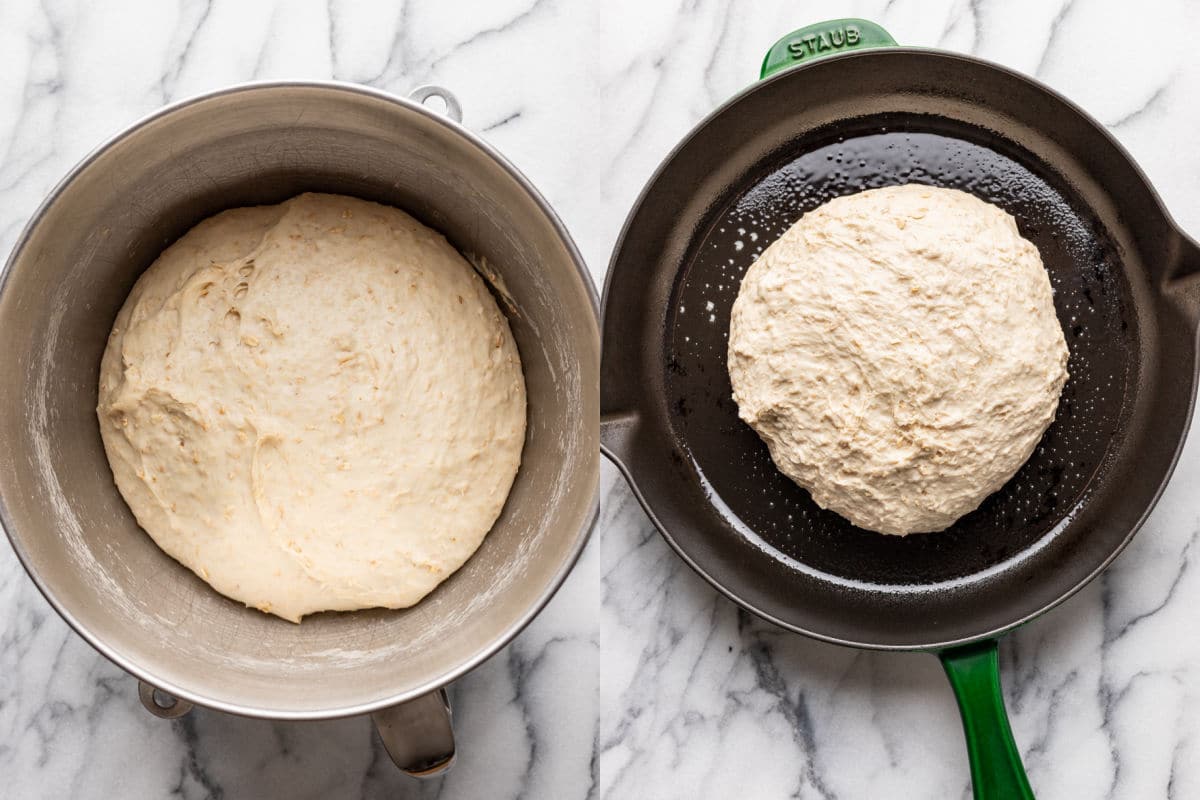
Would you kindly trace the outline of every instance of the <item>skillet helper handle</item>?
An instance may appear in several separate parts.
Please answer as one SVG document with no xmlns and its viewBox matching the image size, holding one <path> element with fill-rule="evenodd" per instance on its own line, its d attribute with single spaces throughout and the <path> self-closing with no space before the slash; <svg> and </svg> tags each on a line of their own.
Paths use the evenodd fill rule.
<svg viewBox="0 0 1200 800">
<path fill-rule="evenodd" d="M 992 640 L 943 651 L 938 655 L 953 688 L 960 710 L 968 750 L 975 800 L 1035 800 L 1014 740 L 1003 702 L 999 674 L 998 641 Z"/>
<path fill-rule="evenodd" d="M 445 690 L 440 688 L 404 703 L 374 712 L 371 716 L 378 734 L 391 759 L 398 768 L 412 777 L 421 778 L 437 777 L 449 770 L 455 759 L 455 744 L 451 721 L 451 709 Z"/>
<path fill-rule="evenodd" d="M 769 49 L 761 67 L 760 78 L 765 78 L 774 73 L 797 65 L 809 63 L 824 57 L 850 51 L 898 45 L 896 41 L 878 24 L 858 18 L 844 18 L 813 24 L 795 31 L 781 38 Z"/>
<path fill-rule="evenodd" d="M 627 464 L 629 456 L 632 450 L 632 440 L 635 433 L 637 420 L 636 416 L 629 414 L 609 414 L 601 413 L 600 424 L 600 444 L 602 453 L 619 465 Z"/>
</svg>

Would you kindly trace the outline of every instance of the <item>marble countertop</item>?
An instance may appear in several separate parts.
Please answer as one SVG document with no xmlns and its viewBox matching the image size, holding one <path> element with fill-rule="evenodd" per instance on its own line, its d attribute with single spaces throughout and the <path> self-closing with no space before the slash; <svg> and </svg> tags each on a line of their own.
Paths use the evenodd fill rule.
<svg viewBox="0 0 1200 800">
<path fill-rule="evenodd" d="M 813 642 L 757 621 L 721 597 L 670 553 L 613 469 L 604 465 L 601 520 L 579 566 L 543 614 L 506 649 L 453 687 L 461 761 L 447 779 L 418 784 L 394 772 L 363 718 L 319 723 L 269 723 L 198 710 L 178 723 L 153 719 L 138 706 L 135 682 L 73 635 L 39 595 L 7 546 L 0 549 L 0 795 L 15 798 L 727 798 L 969 797 L 965 751 L 954 703 L 936 660 L 929 656 L 859 652 Z M 240 81 L 269 78 L 338 78 L 403 94 L 424 82 L 445 85 L 461 99 L 467 126 L 481 133 L 526 172 L 564 218 L 599 282 L 626 212 L 656 165 L 682 135 L 717 104 L 753 80 L 766 46 L 792 28 L 820 19 L 857 15 L 880 22 L 901 42 L 973 53 L 1034 75 L 1072 98 L 1111 128 L 1145 169 L 1182 227 L 1200 234 L 1200 148 L 1191 146 L 1200 118 L 1200 64 L 1191 53 L 1200 7 L 1185 0 L 1143 0 L 1133 25 L 1124 0 L 876 0 L 864 2 L 550 0 L 319 2 L 4 0 L 0 15 L 0 250 L 6 252 L 46 191 L 95 144 L 164 103 Z M 1031 780 L 1042 798 L 1200 798 L 1200 635 L 1193 611 L 1199 603 L 1200 445 L 1194 436 L 1165 495 L 1147 526 L 1113 568 L 1064 606 L 1005 639 L 1001 652 L 1008 705 Z"/>
</svg>

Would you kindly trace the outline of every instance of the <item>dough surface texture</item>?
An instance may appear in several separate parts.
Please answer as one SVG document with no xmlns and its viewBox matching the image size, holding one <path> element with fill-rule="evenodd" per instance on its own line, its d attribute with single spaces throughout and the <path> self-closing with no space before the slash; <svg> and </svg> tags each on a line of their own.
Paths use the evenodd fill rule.
<svg viewBox="0 0 1200 800">
<path fill-rule="evenodd" d="M 778 469 L 809 492 L 816 503 L 868 530 L 898 535 L 944 530 L 1002 486 L 1029 457 L 1054 417 L 1067 374 L 1068 348 L 1054 309 L 1051 284 L 1036 247 L 1020 235 L 1015 220 L 1001 209 L 961 191 L 910 184 L 841 196 L 806 214 L 760 255 L 746 274 L 732 309 L 727 364 L 740 417 L 763 438 Z"/>
<path fill-rule="evenodd" d="M 482 280 L 443 237 L 397 209 L 344 196 L 304 194 L 279 205 L 233 209 L 205 220 L 168 248 L 138 280 L 117 318 L 101 363 L 98 412 L 101 434 L 117 485 L 139 522 L 161 548 L 228 597 L 294 622 L 315 611 L 410 607 L 470 558 L 500 513 L 519 466 L 526 424 L 525 384 L 511 329 Z"/>
</svg>

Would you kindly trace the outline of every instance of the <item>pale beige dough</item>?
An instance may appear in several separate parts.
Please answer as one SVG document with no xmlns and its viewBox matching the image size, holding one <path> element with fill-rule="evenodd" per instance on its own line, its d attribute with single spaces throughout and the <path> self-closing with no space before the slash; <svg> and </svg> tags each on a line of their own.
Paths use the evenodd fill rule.
<svg viewBox="0 0 1200 800">
<path fill-rule="evenodd" d="M 1052 288 L 1036 247 L 1021 236 L 1011 215 L 969 194 L 954 190 L 908 185 L 866 191 L 836 199 L 807 214 L 762 253 L 745 276 L 732 310 L 727 363 L 740 416 L 762 436 L 778 469 L 809 491 L 818 505 L 835 511 L 860 527 L 892 535 L 943 530 L 1002 486 L 1025 462 L 1052 421 L 1067 374 L 1068 349 L 1053 306 Z"/>
<path fill-rule="evenodd" d="M 500 513 L 520 463 L 526 423 L 525 387 L 519 357 L 509 326 L 482 280 L 442 236 L 395 208 L 342 196 L 305 194 L 276 206 L 231 209 L 199 224 L 163 253 L 139 280 L 117 317 L 101 366 L 98 413 L 102 437 L 118 487 L 140 523 L 160 547 L 230 598 L 293 621 L 316 611 L 411 606 L 470 558 Z"/>
</svg>

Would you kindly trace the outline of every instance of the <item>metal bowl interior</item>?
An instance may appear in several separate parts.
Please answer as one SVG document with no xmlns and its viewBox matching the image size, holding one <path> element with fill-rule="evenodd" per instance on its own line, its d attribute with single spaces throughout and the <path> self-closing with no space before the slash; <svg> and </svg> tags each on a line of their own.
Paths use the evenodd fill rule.
<svg viewBox="0 0 1200 800">
<path fill-rule="evenodd" d="M 311 718 L 360 713 L 405 700 L 452 680 L 504 645 L 543 606 L 571 568 L 595 519 L 598 487 L 598 332 L 595 294 L 576 250 L 554 215 L 523 177 L 488 147 L 457 126 L 418 105 L 358 86 L 287 83 L 239 87 L 181 103 L 147 119 L 98 150 L 64 181 L 34 218 L 10 260 L 0 291 L 0 327 L 11 333 L 0 367 L 9 378 L 0 389 L 0 484 L 4 525 L 26 568 L 55 607 L 93 645 L 136 676 L 201 705 L 257 716 Z M 203 218 L 226 208 L 276 202 L 307 190 L 343 193 L 398 206 L 445 234 L 457 248 L 498 276 L 512 302 L 510 317 L 528 382 L 529 424 L 523 462 L 502 515 L 473 559 L 411 610 L 319 614 L 297 626 L 228 601 L 158 549 L 136 523 L 116 489 L 101 445 L 95 413 L 99 361 L 111 323 L 135 280 L 163 248 Z"/>
<path fill-rule="evenodd" d="M 936 648 L 996 635 L 1055 605 L 1083 585 L 1120 552 L 1160 493 L 1183 441 L 1195 387 L 1195 308 L 1166 292 L 1167 275 L 1183 257 L 1196 261 L 1196 247 L 1174 227 L 1137 168 L 1104 130 L 1072 105 L 1029 79 L 975 59 L 931 51 L 884 49 L 839 56 L 775 75 L 740 95 L 699 125 L 662 166 L 635 207 L 616 250 L 605 295 L 602 370 L 602 439 L 621 464 L 658 527 L 684 558 L 721 590 L 748 608 L 790 629 L 839 643 L 881 648 Z M 965 189 L 1008 210 L 1039 248 L 1056 289 L 1056 307 L 1073 353 L 1059 414 L 1032 458 L 1004 488 L 944 533 L 898 538 L 862 531 L 816 503 L 775 469 L 763 443 L 738 417 L 725 365 L 730 307 L 745 271 L 761 249 L 807 211 L 837 195 L 908 181 Z"/>
</svg>

